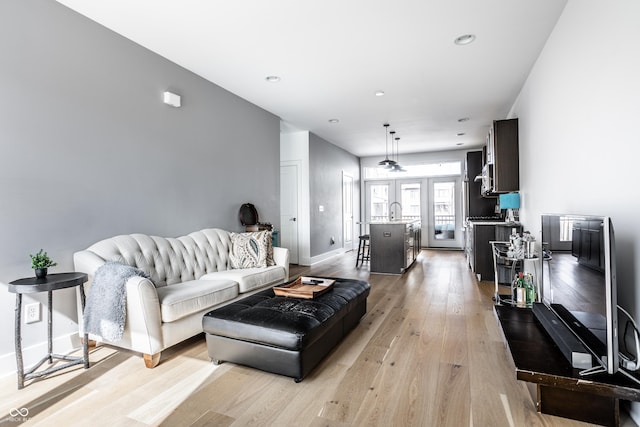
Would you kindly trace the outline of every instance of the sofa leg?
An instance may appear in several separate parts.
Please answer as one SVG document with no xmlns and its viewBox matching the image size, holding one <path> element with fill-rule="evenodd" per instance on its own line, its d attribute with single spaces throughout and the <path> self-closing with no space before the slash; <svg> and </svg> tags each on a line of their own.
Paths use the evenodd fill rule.
<svg viewBox="0 0 640 427">
<path fill-rule="evenodd" d="M 158 353 L 151 355 L 147 354 L 143 354 L 143 356 L 144 362 L 146 367 L 150 369 L 155 367 L 159 364 L 161 353 L 162 352 L 158 352 Z"/>
<path fill-rule="evenodd" d="M 97 342 L 94 340 L 89 339 L 88 338 L 87 343 L 88 348 L 93 348 L 97 347 Z M 84 340 L 85 341 L 83 337 L 80 337 L 80 340 L 81 344 L 84 344 Z"/>
</svg>

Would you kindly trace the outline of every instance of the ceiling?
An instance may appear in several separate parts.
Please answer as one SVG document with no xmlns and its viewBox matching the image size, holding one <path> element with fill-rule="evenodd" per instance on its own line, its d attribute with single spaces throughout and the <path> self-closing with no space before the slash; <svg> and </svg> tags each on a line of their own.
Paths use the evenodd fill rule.
<svg viewBox="0 0 640 427">
<path fill-rule="evenodd" d="M 506 117 L 564 7 L 566 0 L 318 0 L 248 0 L 238 1 L 188 0 L 59 0 L 57 1 L 214 83 L 280 117 L 283 131 L 308 130 L 358 156 L 384 155 L 386 150 L 384 122 L 397 132 L 399 154 L 473 148 L 481 145 L 492 120 Z M 475 41 L 466 45 L 456 45 L 453 40 L 464 34 L 475 34 Z M 266 76 L 279 76 L 281 81 L 274 83 L 266 81 Z M 385 96 L 375 96 L 376 91 L 383 91 Z M 179 88 L 179 82 L 170 82 L 173 87 Z"/>
</svg>

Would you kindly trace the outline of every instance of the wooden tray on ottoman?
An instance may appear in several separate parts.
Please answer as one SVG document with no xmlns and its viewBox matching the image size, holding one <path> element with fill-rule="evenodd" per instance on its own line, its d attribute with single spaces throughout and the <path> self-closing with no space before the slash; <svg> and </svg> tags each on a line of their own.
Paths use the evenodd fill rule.
<svg viewBox="0 0 640 427">
<path fill-rule="evenodd" d="M 327 292 L 332 289 L 336 280 L 312 277 L 301 277 L 292 282 L 281 286 L 277 286 L 273 288 L 274 292 L 277 296 L 282 296 L 307 299 L 312 299 Z"/>
</svg>

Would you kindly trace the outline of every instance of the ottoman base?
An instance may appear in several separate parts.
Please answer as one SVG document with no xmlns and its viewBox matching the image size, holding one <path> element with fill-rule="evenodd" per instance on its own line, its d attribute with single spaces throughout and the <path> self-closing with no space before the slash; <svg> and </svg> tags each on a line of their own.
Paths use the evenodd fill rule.
<svg viewBox="0 0 640 427">
<path fill-rule="evenodd" d="M 313 333 L 318 335 L 317 339 L 298 349 L 291 349 L 244 339 L 240 336 L 232 337 L 221 335 L 215 333 L 215 324 L 210 324 L 207 328 L 206 316 L 215 316 L 215 310 L 205 316 L 204 327 L 209 357 L 217 364 L 226 361 L 248 366 L 269 372 L 294 378 L 295 382 L 300 382 L 342 339 L 351 330 L 358 324 L 361 318 L 366 312 L 366 298 L 369 292 L 369 286 L 365 281 L 366 286 L 356 298 L 346 302 L 333 316 L 320 325 L 315 327 Z M 240 308 L 243 301 L 238 301 Z"/>
</svg>

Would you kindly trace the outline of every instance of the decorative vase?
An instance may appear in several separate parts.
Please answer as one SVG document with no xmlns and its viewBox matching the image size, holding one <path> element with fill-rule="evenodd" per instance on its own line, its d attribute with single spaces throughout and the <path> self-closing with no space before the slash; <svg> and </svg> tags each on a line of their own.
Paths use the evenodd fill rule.
<svg viewBox="0 0 640 427">
<path fill-rule="evenodd" d="M 36 268 L 35 271 L 36 278 L 37 278 L 41 279 L 46 277 L 47 275 L 47 268 Z"/>
</svg>

